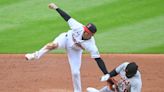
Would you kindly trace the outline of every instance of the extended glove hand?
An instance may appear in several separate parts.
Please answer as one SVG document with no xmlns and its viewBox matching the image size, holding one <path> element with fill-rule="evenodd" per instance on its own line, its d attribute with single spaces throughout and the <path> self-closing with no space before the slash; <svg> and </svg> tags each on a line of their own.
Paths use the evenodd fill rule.
<svg viewBox="0 0 164 92">
<path fill-rule="evenodd" d="M 102 82 L 106 81 L 110 78 L 110 74 L 107 74 L 102 76 L 100 81 Z"/>
</svg>

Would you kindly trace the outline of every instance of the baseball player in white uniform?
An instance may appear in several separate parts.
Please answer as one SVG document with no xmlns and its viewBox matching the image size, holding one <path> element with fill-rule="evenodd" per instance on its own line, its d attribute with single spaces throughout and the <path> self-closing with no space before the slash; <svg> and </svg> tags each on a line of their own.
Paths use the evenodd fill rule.
<svg viewBox="0 0 164 92">
<path fill-rule="evenodd" d="M 123 63 L 114 69 L 114 70 L 107 74 L 101 77 L 101 80 L 102 82 L 107 81 L 108 83 L 108 85 L 99 90 L 95 88 L 89 87 L 87 88 L 87 92 L 141 92 L 142 84 L 141 75 L 138 69 L 138 65 L 134 62 L 127 62 Z M 113 78 L 111 78 L 117 75 L 120 75 L 121 79 L 118 81 L 117 81 Z"/>
<path fill-rule="evenodd" d="M 91 23 L 87 24 L 86 26 L 80 23 L 74 19 L 70 17 L 67 13 L 60 9 L 56 4 L 52 3 L 50 3 L 49 6 L 49 8 L 57 11 L 61 16 L 68 24 L 70 28 L 71 29 L 67 32 L 62 33 L 57 37 L 53 40 L 55 41 L 49 43 L 39 50 L 33 53 L 26 54 L 25 57 L 28 60 L 38 59 L 42 57 L 43 55 L 52 50 L 57 49 L 59 48 L 64 49 L 67 51 L 68 58 L 71 70 L 73 83 L 74 91 L 75 92 L 82 92 L 81 84 L 80 69 L 81 65 L 81 61 L 82 51 L 84 50 L 88 51 L 91 55 L 92 58 L 94 58 L 102 72 L 105 74 L 109 73 L 108 72 L 103 61 L 100 57 L 100 55 L 97 47 L 95 43 L 94 37 L 93 37 L 97 30 L 96 29 L 95 25 Z"/>
</svg>

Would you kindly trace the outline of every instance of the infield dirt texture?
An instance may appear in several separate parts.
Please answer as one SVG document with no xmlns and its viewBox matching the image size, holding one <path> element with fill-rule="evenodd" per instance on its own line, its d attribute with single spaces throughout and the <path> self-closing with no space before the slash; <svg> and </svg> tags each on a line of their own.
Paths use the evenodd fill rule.
<svg viewBox="0 0 164 92">
<path fill-rule="evenodd" d="M 70 68 L 68 63 L 66 54 L 48 54 L 38 61 L 28 62 L 25 61 L 24 56 L 23 54 L 3 54 L 5 55 L 0 55 L 0 87 L 0 92 L 73 92 L 72 82 L 71 77 Z M 102 57 L 105 61 L 107 68 L 110 70 L 114 68 L 118 65 L 122 63 L 124 61 L 135 61 L 139 66 L 142 75 L 143 85 L 142 92 L 164 92 L 164 87 L 163 89 L 164 81 L 164 66 L 163 68 L 164 62 L 163 63 L 164 57 L 164 55 L 159 55 L 161 54 L 155 55 L 151 54 L 147 55 L 139 54 L 141 55 L 133 54 L 122 54 L 124 55 L 118 54 L 103 54 Z M 98 67 L 96 63 L 93 59 L 91 59 L 89 55 L 83 55 L 82 65 L 81 70 L 81 76 L 82 80 L 83 92 L 87 92 L 84 90 L 89 86 L 100 88 L 106 84 L 107 83 L 102 83 L 99 81 L 102 74 Z"/>
</svg>

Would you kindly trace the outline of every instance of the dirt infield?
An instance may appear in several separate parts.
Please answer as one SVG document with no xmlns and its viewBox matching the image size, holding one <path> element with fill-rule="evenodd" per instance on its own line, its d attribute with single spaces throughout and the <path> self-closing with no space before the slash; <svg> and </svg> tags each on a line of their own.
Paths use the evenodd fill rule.
<svg viewBox="0 0 164 92">
<path fill-rule="evenodd" d="M 72 82 L 71 78 L 70 69 L 67 59 L 67 56 L 64 54 L 48 54 L 43 57 L 39 60 L 37 60 L 30 62 L 26 62 L 23 54 L 0 54 L 0 92 L 73 92 Z M 162 54 L 155 54 L 157 55 L 149 54 L 145 55 L 141 54 L 137 55 L 138 54 L 103 54 L 102 57 L 104 60 L 109 70 L 113 69 L 115 67 L 125 61 L 135 61 L 139 66 L 142 75 L 143 85 L 142 92 L 164 92 L 164 60 L 164 55 Z M 82 80 L 83 92 L 87 92 L 84 90 L 89 86 L 95 87 L 97 88 L 101 88 L 101 87 L 106 84 L 104 83 L 99 82 L 99 79 L 102 74 L 98 67 L 96 63 L 93 59 L 91 59 L 89 55 L 83 55 L 83 57 L 81 71 Z"/>
</svg>

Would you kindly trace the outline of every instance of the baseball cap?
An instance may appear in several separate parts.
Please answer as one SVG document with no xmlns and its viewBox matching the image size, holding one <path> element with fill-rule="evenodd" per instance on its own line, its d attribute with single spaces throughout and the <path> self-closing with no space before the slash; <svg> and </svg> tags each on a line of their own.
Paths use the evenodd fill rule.
<svg viewBox="0 0 164 92">
<path fill-rule="evenodd" d="M 138 69 L 138 65 L 134 62 L 132 62 L 128 64 L 125 70 L 126 72 L 126 74 L 127 78 L 131 78 L 132 77 L 136 74 Z"/>
<path fill-rule="evenodd" d="M 88 23 L 84 28 L 85 31 L 92 34 L 96 33 L 97 29 L 95 25 L 91 23 Z"/>
</svg>

